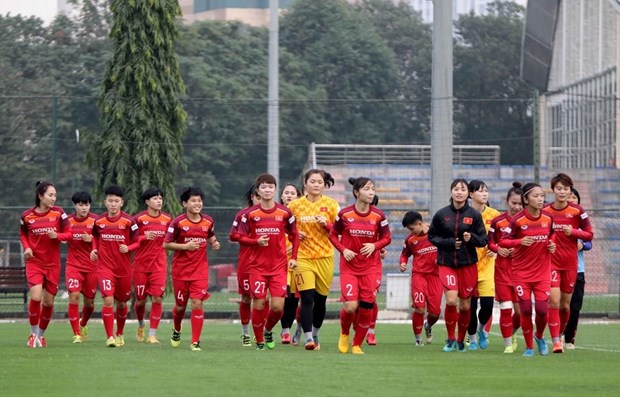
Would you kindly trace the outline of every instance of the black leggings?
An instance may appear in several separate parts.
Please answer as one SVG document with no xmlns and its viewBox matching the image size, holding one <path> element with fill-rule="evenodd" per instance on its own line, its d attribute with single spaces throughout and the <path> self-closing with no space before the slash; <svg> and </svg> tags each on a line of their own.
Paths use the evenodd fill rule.
<svg viewBox="0 0 620 397">
<path fill-rule="evenodd" d="M 566 343 L 574 343 L 574 339 L 576 334 L 580 312 L 583 303 L 585 284 L 585 274 L 579 271 L 570 304 L 570 316 L 564 332 Z"/>
<path fill-rule="evenodd" d="M 324 320 L 326 312 L 326 302 L 327 296 L 319 294 L 314 290 L 299 291 L 301 299 L 301 304 L 300 321 L 304 332 L 312 332 L 312 325 L 316 328 L 320 328 Z"/>
<path fill-rule="evenodd" d="M 290 287 L 287 287 L 287 296 L 285 299 L 283 313 L 281 320 L 281 324 L 282 328 L 289 328 L 291 327 L 296 316 L 296 313 L 299 301 L 299 298 L 296 297 L 295 294 L 290 292 Z"/>
<path fill-rule="evenodd" d="M 481 298 L 472 297 L 471 302 L 470 321 L 468 329 L 468 334 L 472 335 L 476 334 L 478 326 L 478 321 L 482 324 L 486 324 L 491 317 L 493 312 L 494 298 L 492 297 L 479 297 Z M 478 299 L 480 299 L 480 309 L 479 313 L 476 313 L 478 304 Z"/>
</svg>

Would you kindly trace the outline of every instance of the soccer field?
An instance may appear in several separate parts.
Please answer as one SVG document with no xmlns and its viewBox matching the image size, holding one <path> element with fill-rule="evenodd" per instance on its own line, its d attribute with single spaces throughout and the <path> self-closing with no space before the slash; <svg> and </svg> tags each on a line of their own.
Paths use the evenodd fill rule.
<svg viewBox="0 0 620 397">
<path fill-rule="evenodd" d="M 494 325 L 488 351 L 443 353 L 441 349 L 446 329 L 441 323 L 434 326 L 434 344 L 417 347 L 412 346 L 411 324 L 377 324 L 378 346 L 362 346 L 366 354 L 361 356 L 339 354 L 336 346 L 340 327 L 335 321 L 324 325 L 321 332 L 321 351 L 307 351 L 300 346 L 277 345 L 273 351 L 260 351 L 241 346 L 239 340 L 240 326 L 229 322 L 207 321 L 203 331 L 202 352 L 193 352 L 188 349 L 190 328 L 186 322 L 181 347 L 175 350 L 168 343 L 170 323 L 163 322 L 159 334 L 163 344 L 159 346 L 140 344 L 133 340 L 137 323 L 128 323 L 126 329 L 126 345 L 121 348 L 105 348 L 103 327 L 99 321 L 90 325 L 90 337 L 87 343 L 72 345 L 70 324 L 55 320 L 46 333 L 48 349 L 27 349 L 26 344 L 29 328 L 27 323 L 0 323 L 2 346 L 1 395 L 6 396 L 68 396 L 75 395 L 98 396 L 178 396 L 205 395 L 230 396 L 250 395 L 255 396 L 348 396 L 353 395 L 386 396 L 511 396 L 536 395 L 589 396 L 618 395 L 620 384 L 618 380 L 620 356 L 620 324 L 597 323 L 580 325 L 576 349 L 559 355 L 522 357 L 524 342 L 520 339 L 519 353 L 505 356 L 500 338 Z"/>
</svg>

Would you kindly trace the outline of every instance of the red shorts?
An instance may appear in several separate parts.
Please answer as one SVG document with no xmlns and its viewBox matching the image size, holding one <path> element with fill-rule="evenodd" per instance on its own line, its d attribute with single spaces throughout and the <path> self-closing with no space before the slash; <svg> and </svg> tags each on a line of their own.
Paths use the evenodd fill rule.
<svg viewBox="0 0 620 397">
<path fill-rule="evenodd" d="M 80 292 L 87 298 L 92 299 L 95 297 L 98 283 L 97 275 L 96 271 L 87 272 L 71 267 L 67 267 L 65 275 L 67 289 L 69 293 Z"/>
<path fill-rule="evenodd" d="M 166 271 L 159 271 L 155 272 L 133 272 L 133 280 L 134 288 L 137 300 L 144 300 L 148 297 L 146 296 L 159 297 L 163 296 L 166 287 L 167 275 Z"/>
<path fill-rule="evenodd" d="M 31 288 L 36 285 L 42 285 L 45 290 L 52 295 L 56 295 L 58 291 L 60 278 L 60 266 L 54 267 L 41 267 L 29 264 L 30 265 L 26 265 L 26 276 L 29 288 Z"/>
<path fill-rule="evenodd" d="M 478 281 L 478 276 L 477 265 L 476 263 L 462 267 L 454 268 L 446 266 L 439 266 L 439 273 L 441 282 L 443 286 L 444 290 L 458 291 L 458 297 L 464 299 L 470 298 L 476 289 Z"/>
<path fill-rule="evenodd" d="M 242 273 L 238 273 L 237 275 L 238 287 L 238 292 L 240 295 L 249 296 L 251 295 L 250 286 L 250 275 L 247 271 Z"/>
<path fill-rule="evenodd" d="M 435 274 L 428 274 L 412 273 L 411 287 L 412 307 L 415 308 L 427 308 L 428 313 L 435 314 L 441 314 L 441 303 L 443 292 L 443 288 L 439 276 Z"/>
<path fill-rule="evenodd" d="M 552 269 L 551 274 L 551 288 L 560 288 L 561 292 L 568 294 L 572 294 L 573 292 L 577 277 L 577 269 L 575 268 L 574 270 Z"/>
<path fill-rule="evenodd" d="M 527 300 L 531 300 L 532 291 L 534 294 L 534 299 L 537 301 L 548 301 L 550 294 L 550 285 L 551 283 L 549 279 L 545 280 L 535 281 L 530 282 L 528 281 L 523 281 L 514 280 L 514 287 L 519 301 Z"/>
<path fill-rule="evenodd" d="M 116 277 L 113 272 L 106 270 L 97 270 L 97 276 L 99 285 L 99 289 L 102 297 L 113 296 L 115 300 L 122 302 L 128 302 L 131 298 L 131 294 L 132 280 L 131 276 Z"/>
<path fill-rule="evenodd" d="M 515 289 L 514 285 L 496 284 L 495 287 L 495 300 L 499 302 L 518 302 L 518 298 Z"/>
<path fill-rule="evenodd" d="M 195 299 L 203 301 L 207 300 L 210 296 L 208 289 L 208 279 L 192 280 L 178 280 L 172 279 L 175 300 L 177 306 L 185 307 L 190 299 Z"/>
<path fill-rule="evenodd" d="M 357 275 L 345 273 L 340 274 L 341 301 L 359 301 L 371 303 L 375 302 L 377 294 L 381 284 L 382 273 L 374 273 L 362 275 Z"/>
<path fill-rule="evenodd" d="M 287 272 L 274 275 L 264 275 L 253 273 L 249 274 L 250 294 L 253 299 L 265 299 L 268 291 L 270 293 L 271 297 L 282 298 L 287 296 Z"/>
</svg>

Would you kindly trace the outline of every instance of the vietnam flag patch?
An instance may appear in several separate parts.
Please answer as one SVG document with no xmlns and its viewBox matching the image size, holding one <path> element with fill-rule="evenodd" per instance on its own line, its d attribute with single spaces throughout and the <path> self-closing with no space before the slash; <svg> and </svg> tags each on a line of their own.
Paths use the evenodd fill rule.
<svg viewBox="0 0 620 397">
<path fill-rule="evenodd" d="M 473 218 L 469 217 L 464 217 L 463 219 L 463 223 L 466 224 L 467 224 L 471 225 L 473 222 Z"/>
<path fill-rule="evenodd" d="M 326 207 L 321 207 L 320 210 L 320 212 L 328 212 L 328 208 Z"/>
</svg>

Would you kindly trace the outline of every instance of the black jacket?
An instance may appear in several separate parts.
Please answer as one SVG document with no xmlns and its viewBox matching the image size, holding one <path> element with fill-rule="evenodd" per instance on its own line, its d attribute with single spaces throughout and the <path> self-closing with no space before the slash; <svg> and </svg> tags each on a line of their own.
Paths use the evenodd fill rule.
<svg viewBox="0 0 620 397">
<path fill-rule="evenodd" d="M 487 245 L 488 241 L 487 234 L 481 214 L 467 203 L 463 207 L 457 210 L 452 204 L 437 211 L 432 220 L 428 234 L 429 241 L 438 248 L 437 259 L 437 264 L 454 268 L 470 265 L 478 262 L 476 247 L 483 247 Z M 457 238 L 463 240 L 463 232 L 471 232 L 471 238 L 468 243 L 463 242 L 460 249 L 456 250 L 455 245 Z"/>
</svg>

